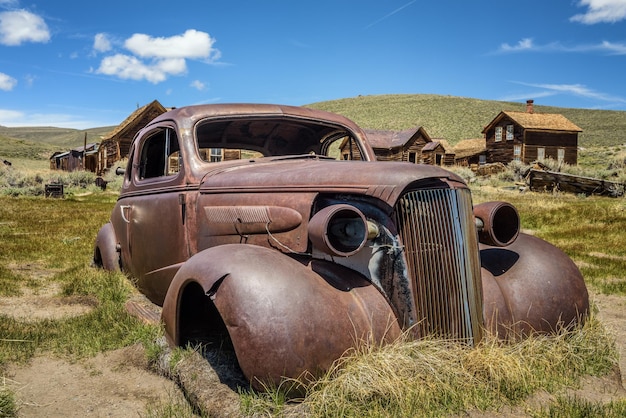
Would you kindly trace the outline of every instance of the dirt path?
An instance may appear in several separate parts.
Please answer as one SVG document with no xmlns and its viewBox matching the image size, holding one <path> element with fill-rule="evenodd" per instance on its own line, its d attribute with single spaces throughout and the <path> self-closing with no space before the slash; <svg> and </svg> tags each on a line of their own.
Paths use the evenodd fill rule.
<svg viewBox="0 0 626 418">
<path fill-rule="evenodd" d="M 20 417 L 121 417 L 144 416 L 148 407 L 171 402 L 184 402 L 181 390 L 172 380 L 149 371 L 143 350 L 140 346 L 132 346 L 73 363 L 47 356 L 36 357 L 27 366 L 10 366 L 0 385 L 8 385 L 16 394 Z M 626 297 L 617 296 L 595 295 L 591 297 L 598 307 L 601 320 L 615 336 L 621 356 L 620 365 L 622 381 L 626 378 Z M 59 302 L 36 303 L 37 298 L 32 295 L 25 295 L 21 300 L 0 298 L 0 314 L 24 312 L 24 315 L 49 317 L 56 308 L 59 315 L 78 314 L 89 308 L 89 301 L 68 301 L 70 308 Z M 594 401 L 605 401 L 626 396 L 618 381 L 618 375 L 600 379 L 589 378 L 581 389 L 574 391 L 575 395 Z M 236 395 L 208 373 L 203 386 L 214 388 L 213 392 L 204 390 L 201 396 L 217 398 L 219 408 L 223 408 L 223 402 L 237 403 Z M 540 405 L 548 400 L 549 395 L 538 394 L 532 402 Z M 518 416 L 516 412 L 499 411 L 498 415 Z M 187 366 L 197 370 L 198 364 Z M 51 296 L 45 294 L 40 296 L 47 299 Z M 40 308 L 46 312 L 37 312 Z"/>
<path fill-rule="evenodd" d="M 140 346 L 133 346 L 103 354 L 77 363 L 70 363 L 61 359 L 46 357 L 35 357 L 27 367 L 10 367 L 7 384 L 16 392 L 20 417 L 117 417 L 122 418 L 145 415 L 148 406 L 167 401 L 182 401 L 182 394 L 175 383 L 148 371 L 143 350 Z"/>
</svg>

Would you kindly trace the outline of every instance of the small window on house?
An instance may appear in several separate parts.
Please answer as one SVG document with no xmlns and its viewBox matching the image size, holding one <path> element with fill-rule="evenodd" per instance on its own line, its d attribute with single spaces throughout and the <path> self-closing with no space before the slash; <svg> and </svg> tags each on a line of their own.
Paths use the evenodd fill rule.
<svg viewBox="0 0 626 418">
<path fill-rule="evenodd" d="M 539 147 L 537 150 L 537 159 L 540 160 L 540 161 L 545 159 L 545 148 L 543 147 Z"/>
<path fill-rule="evenodd" d="M 417 153 L 415 152 L 409 152 L 408 155 L 408 161 L 412 163 L 416 163 L 417 161 Z"/>
<path fill-rule="evenodd" d="M 500 142 L 502 139 L 502 131 L 503 131 L 501 126 L 497 126 L 495 129 L 495 139 L 494 137 L 495 142 Z"/>
<path fill-rule="evenodd" d="M 486 155 L 484 154 L 480 154 L 479 157 L 479 165 L 485 165 L 486 163 Z"/>
<path fill-rule="evenodd" d="M 565 149 L 563 148 L 559 148 L 557 151 L 557 159 L 559 163 L 563 162 L 565 157 Z"/>
<path fill-rule="evenodd" d="M 514 138 L 514 125 L 511 124 L 506 126 L 506 140 L 509 141 L 513 140 Z"/>
<path fill-rule="evenodd" d="M 209 158 L 209 162 L 219 162 L 223 160 L 223 150 L 220 148 L 211 148 L 210 151 Z"/>
<path fill-rule="evenodd" d="M 517 161 L 521 161 L 521 145 L 515 145 L 514 148 L 514 160 Z"/>
</svg>

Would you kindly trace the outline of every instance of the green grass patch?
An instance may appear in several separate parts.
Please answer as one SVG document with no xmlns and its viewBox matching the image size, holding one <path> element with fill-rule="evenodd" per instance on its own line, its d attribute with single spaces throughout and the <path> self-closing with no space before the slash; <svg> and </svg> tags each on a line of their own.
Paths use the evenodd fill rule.
<svg viewBox="0 0 626 418">
<path fill-rule="evenodd" d="M 17 417 L 17 407 L 14 396 L 13 392 L 12 392 L 4 386 L 0 386 L 0 418 L 8 418 Z"/>
</svg>

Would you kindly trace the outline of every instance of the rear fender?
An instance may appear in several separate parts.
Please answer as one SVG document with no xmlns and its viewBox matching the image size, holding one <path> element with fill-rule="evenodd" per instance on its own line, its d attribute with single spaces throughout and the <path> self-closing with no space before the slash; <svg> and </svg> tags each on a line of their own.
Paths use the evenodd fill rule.
<svg viewBox="0 0 626 418">
<path fill-rule="evenodd" d="M 97 235 L 94 247 L 93 264 L 98 267 L 101 267 L 107 270 L 114 271 L 121 271 L 121 267 L 120 254 L 117 248 L 117 241 L 112 224 L 109 222 L 101 227 Z"/>
<path fill-rule="evenodd" d="M 229 333 L 240 367 L 248 379 L 255 385 L 259 382 L 277 384 L 285 377 L 297 378 L 306 371 L 316 375 L 328 369 L 335 360 L 360 341 L 388 342 L 397 338 L 401 332 L 396 317 L 383 295 L 369 282 L 356 272 L 328 262 L 317 260 L 301 263 L 277 251 L 258 246 L 241 244 L 229 244 L 205 250 L 195 255 L 184 264 L 173 279 L 164 304 L 162 313 L 167 341 L 174 346 L 186 340 L 178 320 L 181 297 L 187 287 L 201 287 L 206 302 L 210 299 Z M 201 308 L 196 312 L 210 312 L 211 309 Z M 206 318 L 214 321 L 218 318 Z"/>
<path fill-rule="evenodd" d="M 548 333 L 584 320 L 589 308 L 588 292 L 581 273 L 572 260 L 562 251 L 548 242 L 526 234 L 520 234 L 515 242 L 505 247 L 493 247 L 481 245 L 481 261 L 483 273 L 484 317 L 487 328 L 502 337 L 514 335 L 525 335 L 532 332 Z"/>
</svg>

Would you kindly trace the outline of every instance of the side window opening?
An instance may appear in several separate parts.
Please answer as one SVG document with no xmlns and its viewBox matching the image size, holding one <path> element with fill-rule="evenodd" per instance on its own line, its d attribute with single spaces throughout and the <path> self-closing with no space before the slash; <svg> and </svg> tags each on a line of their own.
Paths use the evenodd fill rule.
<svg viewBox="0 0 626 418">
<path fill-rule="evenodd" d="M 144 179 L 175 175 L 180 171 L 180 151 L 177 137 L 175 131 L 170 128 L 162 128 L 150 135 L 143 145 L 140 158 L 139 178 Z"/>
</svg>

